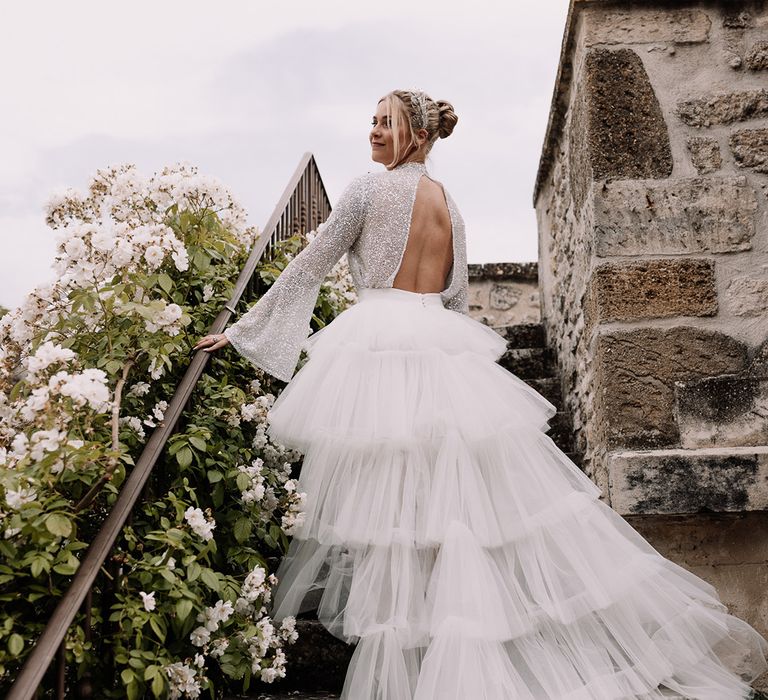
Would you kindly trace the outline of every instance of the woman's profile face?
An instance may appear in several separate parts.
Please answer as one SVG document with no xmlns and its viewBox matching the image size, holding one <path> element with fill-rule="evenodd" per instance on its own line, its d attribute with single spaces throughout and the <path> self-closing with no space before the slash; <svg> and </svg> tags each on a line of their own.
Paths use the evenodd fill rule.
<svg viewBox="0 0 768 700">
<path fill-rule="evenodd" d="M 372 160 L 386 165 L 390 163 L 394 160 L 394 149 L 393 136 L 390 126 L 390 121 L 386 113 L 386 102 L 382 100 L 378 103 L 376 112 L 372 119 L 372 124 L 369 136 L 369 140 L 371 145 L 371 154 Z M 401 150 L 406 147 L 409 139 L 406 134 L 406 126 L 401 119 L 399 140 Z"/>
</svg>

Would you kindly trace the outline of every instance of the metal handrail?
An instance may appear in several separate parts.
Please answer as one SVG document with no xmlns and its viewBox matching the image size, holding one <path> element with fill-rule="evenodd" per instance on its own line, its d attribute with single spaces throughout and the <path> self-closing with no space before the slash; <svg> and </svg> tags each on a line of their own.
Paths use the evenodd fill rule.
<svg viewBox="0 0 768 700">
<path fill-rule="evenodd" d="M 127 478 L 113 507 L 87 550 L 69 586 L 26 660 L 6 700 L 30 700 L 36 692 L 58 649 L 62 655 L 65 636 L 79 609 L 90 593 L 97 575 L 107 558 L 141 494 L 148 479 L 196 386 L 210 357 L 210 353 L 198 351 L 191 360 L 168 406 L 163 420 L 152 433 L 132 471 Z M 312 152 L 305 152 L 278 202 L 261 235 L 257 240 L 237 280 L 231 297 L 209 328 L 210 335 L 223 331 L 244 294 L 253 295 L 255 271 L 264 254 L 271 255 L 274 244 L 296 233 L 313 229 L 328 217 L 331 209 L 329 200 Z M 63 681 L 58 688 L 59 698 L 64 698 Z"/>
</svg>

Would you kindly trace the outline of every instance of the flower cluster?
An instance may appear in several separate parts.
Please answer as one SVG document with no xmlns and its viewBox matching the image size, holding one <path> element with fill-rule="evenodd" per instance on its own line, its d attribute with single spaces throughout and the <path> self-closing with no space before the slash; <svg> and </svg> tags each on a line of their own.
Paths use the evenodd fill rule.
<svg viewBox="0 0 768 700">
<path fill-rule="evenodd" d="M 205 515 L 200 508 L 194 508 L 190 506 L 185 512 L 184 516 L 194 532 L 205 541 L 213 539 L 213 531 L 216 526 L 215 520 L 212 518 L 206 519 Z"/>
<path fill-rule="evenodd" d="M 285 643 L 293 643 L 298 637 L 295 627 L 295 619 L 292 615 L 285 617 L 277 629 L 270 618 L 266 616 L 266 605 L 271 599 L 271 587 L 278 583 L 274 574 L 267 575 L 263 567 L 257 566 L 247 576 L 241 588 L 240 596 L 235 603 L 235 610 L 240 614 L 250 616 L 255 623 L 256 633 L 249 636 L 239 632 L 239 639 L 245 643 L 252 660 L 252 673 L 259 676 L 262 681 L 269 682 L 285 676 L 285 656 L 281 646 Z M 274 654 L 269 662 L 270 649 Z"/>
<path fill-rule="evenodd" d="M 85 547 L 79 528 L 120 489 L 150 430 L 165 420 L 172 389 L 188 361 L 191 339 L 205 332 L 231 290 L 257 231 L 245 226 L 244 213 L 218 181 L 179 165 L 148 178 L 141 177 L 132 165 L 98 171 L 84 194 L 69 188 L 54 195 L 46 206 L 47 223 L 57 232 L 56 281 L 33 290 L 20 307 L 0 318 L 0 542 L 15 555 L 6 560 L 13 600 L 9 596 L 7 616 L 14 628 L 0 629 L 0 693 L 43 625 L 40 605 L 55 602 L 55 596 L 39 597 L 39 589 L 64 591 Z M 196 698 L 211 686 L 203 671 L 215 661 L 223 675 L 238 680 L 249 669 L 267 683 L 286 674 L 283 646 L 297 639 L 294 618 L 272 621 L 266 610 L 276 578 L 256 563 L 279 551 L 304 522 L 304 497 L 290 471 L 301 455 L 267 438 L 267 414 L 275 400 L 270 379 L 233 354 L 222 354 L 212 365 L 215 371 L 203 376 L 185 409 L 182 433 L 171 441 L 158 464 L 158 492 L 137 504 L 138 513 L 114 554 L 123 578 L 119 599 L 112 607 L 110 620 L 120 622 L 110 642 L 114 652 L 104 667 L 82 643 L 73 647 L 76 663 L 92 668 L 94 683 L 111 683 L 116 673 L 132 697 L 159 696 Z M 345 300 L 344 261 L 321 290 L 332 303 L 322 305 L 324 315 Z M 197 618 L 179 639 L 179 619 L 192 620 Z M 250 572 L 238 588 L 241 567 Z M 21 653 L 15 651 L 19 635 L 25 640 Z M 226 547 L 226 562 L 216 555 Z M 83 634 L 78 621 L 72 634 Z"/>
</svg>

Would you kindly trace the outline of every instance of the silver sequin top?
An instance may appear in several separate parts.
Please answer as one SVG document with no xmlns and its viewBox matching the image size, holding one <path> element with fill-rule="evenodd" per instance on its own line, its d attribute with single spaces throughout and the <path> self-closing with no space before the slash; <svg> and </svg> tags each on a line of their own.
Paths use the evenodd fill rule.
<svg viewBox="0 0 768 700">
<path fill-rule="evenodd" d="M 339 259 L 346 253 L 352 279 L 357 291 L 364 288 L 390 288 L 399 268 L 405 250 L 418 184 L 422 175 L 429 175 L 425 163 L 405 162 L 392 169 L 358 176 L 346 188 L 324 225 L 318 227 L 317 235 L 288 264 L 265 294 L 234 324 L 224 331 L 235 349 L 257 366 L 280 380 L 289 381 L 299 360 L 303 344 L 311 330 L 310 323 L 322 282 Z M 452 223 L 453 265 L 449 274 L 449 286 L 440 293 L 445 308 L 464 314 L 468 313 L 468 277 L 464 221 L 449 193 L 443 187 Z"/>
</svg>

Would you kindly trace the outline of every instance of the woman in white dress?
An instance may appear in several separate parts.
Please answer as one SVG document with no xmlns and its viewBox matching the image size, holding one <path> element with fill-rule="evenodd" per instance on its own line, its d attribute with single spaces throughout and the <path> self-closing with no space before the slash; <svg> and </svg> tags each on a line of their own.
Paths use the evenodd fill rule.
<svg viewBox="0 0 768 700">
<path fill-rule="evenodd" d="M 354 178 L 314 239 L 288 265 L 261 299 L 222 335 L 203 337 L 196 347 L 212 351 L 229 343 L 257 366 L 288 383 L 269 412 L 268 436 L 305 454 L 298 489 L 307 493 L 306 518 L 276 573 L 278 580 L 270 611 L 276 622 L 316 605 L 318 617 L 333 635 L 356 645 L 342 692 L 342 700 L 648 700 L 676 695 L 697 700 L 735 700 L 751 697 L 750 682 L 767 669 L 768 642 L 747 623 L 729 613 L 712 586 L 664 557 L 599 498 L 600 490 L 545 434 L 556 407 L 497 362 L 507 347 L 503 337 L 468 315 L 465 224 L 449 192 L 428 174 L 424 160 L 437 138 L 449 136 L 458 120 L 451 105 L 416 91 L 393 91 L 379 100 L 370 133 L 372 159 L 386 169 Z M 345 252 L 359 301 L 311 336 L 309 323 L 323 279 Z M 302 347 L 310 358 L 292 378 Z"/>
</svg>

